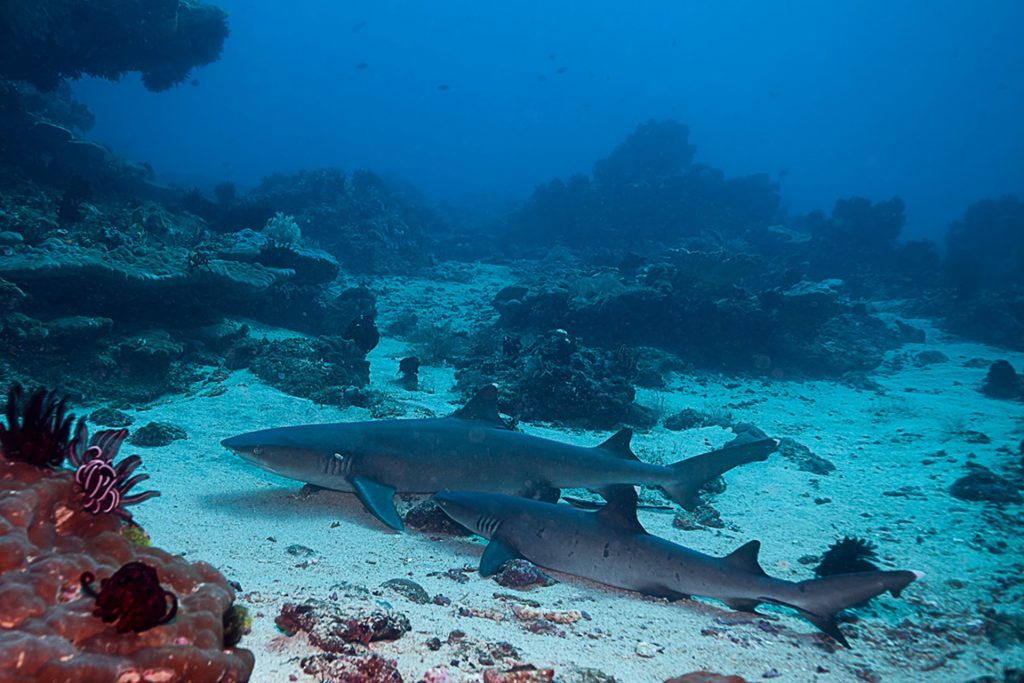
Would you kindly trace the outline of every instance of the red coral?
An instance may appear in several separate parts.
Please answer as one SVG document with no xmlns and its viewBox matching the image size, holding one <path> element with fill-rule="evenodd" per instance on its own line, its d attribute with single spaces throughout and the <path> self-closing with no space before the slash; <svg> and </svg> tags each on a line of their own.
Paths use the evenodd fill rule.
<svg viewBox="0 0 1024 683">
<path fill-rule="evenodd" d="M 172 620 L 177 612 L 177 597 L 161 587 L 156 569 L 142 562 L 126 563 L 108 579 L 103 579 L 98 594 L 91 586 L 96 577 L 90 572 L 84 572 L 80 579 L 83 591 L 97 599 L 97 605 L 93 612 L 94 616 L 101 617 L 104 622 L 115 622 L 116 630 L 121 633 L 132 631 L 139 633 Z"/>
<path fill-rule="evenodd" d="M 93 515 L 80 508 L 80 492 L 71 472 L 64 470 L 45 470 L 27 464 L 0 460 L 0 660 L 7 667 L 0 671 L 0 680 L 58 683 L 109 683 L 116 680 L 155 681 L 187 681 L 191 683 L 236 683 L 248 680 L 255 660 L 248 650 L 225 647 L 223 617 L 234 601 L 234 593 L 221 573 L 203 562 L 192 563 L 160 549 L 138 546 L 123 535 L 123 521 L 115 515 Z M 143 562 L 157 571 L 164 586 L 179 596 L 179 609 L 173 621 L 140 633 L 119 633 L 116 627 L 92 616 L 97 603 L 78 589 L 83 572 L 109 577 L 126 563 Z"/>
</svg>

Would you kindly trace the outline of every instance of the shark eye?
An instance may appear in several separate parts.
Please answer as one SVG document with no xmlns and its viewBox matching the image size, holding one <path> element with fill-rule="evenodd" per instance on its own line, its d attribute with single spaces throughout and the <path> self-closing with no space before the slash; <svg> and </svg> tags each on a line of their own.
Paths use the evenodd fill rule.
<svg viewBox="0 0 1024 683">
<path fill-rule="evenodd" d="M 254 456 L 258 456 L 262 455 L 263 451 L 263 447 L 257 446 L 252 449 L 252 453 Z"/>
</svg>

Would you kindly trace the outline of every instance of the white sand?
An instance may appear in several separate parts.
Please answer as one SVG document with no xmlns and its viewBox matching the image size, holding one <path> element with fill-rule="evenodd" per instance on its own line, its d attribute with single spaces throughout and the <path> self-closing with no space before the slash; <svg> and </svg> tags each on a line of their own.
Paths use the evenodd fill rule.
<svg viewBox="0 0 1024 683">
<path fill-rule="evenodd" d="M 644 683 L 703 668 L 756 680 L 803 681 L 874 680 L 866 670 L 886 681 L 960 681 L 1024 664 L 1024 646 L 997 651 L 979 632 L 981 603 L 1019 612 L 1024 587 L 1011 585 L 996 602 L 990 595 L 1001 580 L 1019 580 L 1022 566 L 1020 505 L 1004 511 L 954 499 L 947 491 L 969 457 L 1002 473 L 1020 465 L 1016 447 L 1024 431 L 1024 404 L 987 399 L 977 391 L 986 370 L 963 366 L 971 358 L 1007 358 L 1021 368 L 1022 356 L 949 339 L 930 329 L 928 345 L 909 345 L 895 355 L 908 357 L 924 348 L 944 351 L 950 362 L 927 367 L 884 368 L 873 376 L 887 391 L 882 395 L 825 382 L 741 381 L 736 389 L 677 376 L 670 392 L 640 391 L 639 402 L 673 413 L 683 408 L 725 409 L 776 437 L 793 437 L 838 466 L 830 476 L 814 476 L 777 455 L 727 475 L 728 489 L 713 502 L 731 529 L 685 532 L 671 527 L 672 514 L 641 513 L 650 531 L 702 551 L 720 555 L 753 538 L 762 540 L 762 564 L 770 574 L 789 579 L 810 578 L 812 568 L 795 562 L 800 556 L 819 553 L 840 535 L 861 535 L 878 542 L 885 567 L 918 569 L 928 574 L 897 599 L 885 596 L 858 612 L 860 623 L 842 625 L 855 649 L 832 652 L 819 646 L 814 627 L 789 612 L 765 609 L 765 618 L 744 616 L 711 602 L 664 603 L 563 575 L 558 585 L 522 594 L 552 610 L 584 609 L 591 618 L 563 627 L 564 636 L 530 634 L 493 593 L 510 591 L 473 573 L 464 585 L 430 573 L 477 563 L 482 546 L 466 539 L 433 540 L 416 532 L 397 534 L 384 529 L 350 494 L 327 492 L 298 496 L 300 485 L 249 467 L 219 446 L 221 438 L 257 428 L 313 422 L 370 419 L 366 410 L 321 407 L 266 387 L 244 370 L 231 375 L 218 396 L 210 385 L 193 396 L 162 401 L 136 413 L 136 428 L 151 420 L 178 423 L 190 438 L 154 450 L 136 448 L 162 497 L 137 506 L 135 514 L 159 546 L 213 563 L 244 587 L 240 599 L 255 613 L 254 631 L 242 643 L 257 654 L 255 681 L 315 680 L 299 671 L 298 658 L 314 651 L 304 636 L 285 637 L 273 623 L 283 602 L 328 597 L 340 584 L 342 598 L 359 586 L 374 590 L 387 579 L 408 578 L 453 601 L 451 606 L 416 605 L 390 592 L 365 599 L 388 602 L 409 616 L 413 631 L 394 643 L 374 644 L 373 651 L 398 659 L 404 679 L 415 682 L 430 665 L 447 664 L 465 650 L 447 645 L 430 652 L 424 642 L 460 628 L 469 643 L 507 641 L 520 650 L 521 661 L 554 668 L 562 681 L 574 665 L 597 668 L 622 681 Z M 396 279 L 381 300 L 381 320 L 393 319 L 402 306 L 419 304 L 424 314 L 485 320 L 500 280 L 496 268 L 463 286 Z M 383 390 L 407 416 L 444 415 L 455 408 L 450 369 L 423 369 L 423 392 L 408 393 L 391 383 L 399 360 L 409 349 L 387 338 L 371 355 L 373 389 Z M 724 443 L 731 434 L 718 428 L 677 433 L 658 428 L 633 439 L 640 458 L 668 462 Z M 607 435 L 523 425 L 524 430 L 581 444 L 595 444 Z M 458 616 L 458 606 L 499 611 L 504 621 Z M 285 551 L 292 543 L 310 547 L 318 554 L 310 565 Z M 991 444 L 966 444 L 964 430 L 985 432 Z M 462 659 L 459 669 L 469 681 L 483 666 Z M 980 546 L 1003 538 L 1010 547 L 995 555 Z M 903 497 L 883 495 L 903 489 Z"/>
</svg>

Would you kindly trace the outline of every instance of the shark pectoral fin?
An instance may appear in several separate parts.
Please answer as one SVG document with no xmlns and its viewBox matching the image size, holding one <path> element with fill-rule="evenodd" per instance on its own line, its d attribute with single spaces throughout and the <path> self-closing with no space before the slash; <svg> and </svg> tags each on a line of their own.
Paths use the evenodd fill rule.
<svg viewBox="0 0 1024 683">
<path fill-rule="evenodd" d="M 498 572 L 505 563 L 510 560 L 523 558 L 522 556 L 516 549 L 499 539 L 492 539 L 488 544 L 480 560 L 479 573 L 484 577 L 488 577 L 493 575 Z"/>
<path fill-rule="evenodd" d="M 356 494 L 365 507 L 383 523 L 394 530 L 403 531 L 404 525 L 395 507 L 393 499 L 395 492 L 395 488 L 380 483 L 372 479 L 360 476 L 351 478 L 351 483 Z"/>
</svg>

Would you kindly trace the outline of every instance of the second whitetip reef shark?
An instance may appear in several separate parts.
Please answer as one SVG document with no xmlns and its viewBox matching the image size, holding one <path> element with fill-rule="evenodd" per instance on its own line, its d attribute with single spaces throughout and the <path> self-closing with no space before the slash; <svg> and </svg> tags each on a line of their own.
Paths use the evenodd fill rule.
<svg viewBox="0 0 1024 683">
<path fill-rule="evenodd" d="M 326 488 L 354 492 L 369 511 L 393 530 L 404 528 L 393 502 L 394 493 L 430 494 L 448 490 L 468 490 L 509 494 L 550 501 L 558 500 L 562 488 L 585 488 L 600 492 L 613 485 L 646 485 L 660 488 L 670 499 L 688 509 L 695 507 L 699 487 L 737 466 L 766 459 L 778 446 L 774 439 L 753 439 L 665 466 L 641 462 L 630 449 L 631 431 L 624 428 L 596 447 L 582 447 L 513 431 L 500 417 L 497 406 L 497 386 L 488 385 L 451 417 L 383 420 L 281 427 L 251 432 L 225 439 L 222 444 L 246 461 L 274 474 Z"/>
<path fill-rule="evenodd" d="M 791 608 L 845 647 L 850 645 L 836 623 L 836 613 L 889 591 L 894 597 L 923 574 L 915 571 L 874 571 L 839 574 L 799 582 L 770 577 L 758 563 L 759 541 L 750 541 L 724 557 L 713 557 L 649 534 L 637 519 L 637 495 L 632 486 L 617 486 L 606 492 L 609 505 L 595 513 L 563 505 L 498 494 L 452 491 L 438 493 L 433 497 L 443 511 L 457 523 L 490 540 L 480 560 L 480 574 L 487 577 L 497 572 L 508 559 L 524 558 L 539 566 L 668 600 L 696 596 L 718 599 L 734 609 L 752 612 L 763 602 Z"/>
</svg>

